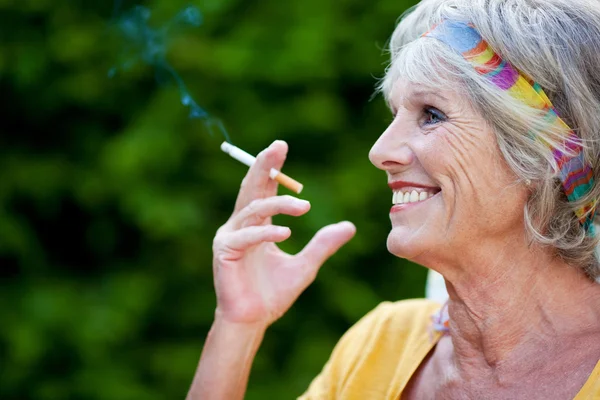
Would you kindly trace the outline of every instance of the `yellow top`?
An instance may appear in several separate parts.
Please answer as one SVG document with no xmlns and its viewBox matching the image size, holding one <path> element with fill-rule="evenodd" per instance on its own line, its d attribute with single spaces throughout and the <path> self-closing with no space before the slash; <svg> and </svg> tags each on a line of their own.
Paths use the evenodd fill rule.
<svg viewBox="0 0 600 400">
<path fill-rule="evenodd" d="M 396 303 L 384 302 L 364 317 L 345 334 L 336 346 L 331 357 L 320 374 L 314 379 L 306 393 L 297 400 L 319 400 L 323 399 L 352 400 L 377 399 L 386 400 L 398 400 L 407 383 L 429 352 L 441 337 L 439 333 L 431 334 L 431 315 L 441 308 L 439 304 L 426 300 L 404 300 Z M 599 362 L 574 400 L 583 400 L 600 399 L 600 362 Z"/>
</svg>

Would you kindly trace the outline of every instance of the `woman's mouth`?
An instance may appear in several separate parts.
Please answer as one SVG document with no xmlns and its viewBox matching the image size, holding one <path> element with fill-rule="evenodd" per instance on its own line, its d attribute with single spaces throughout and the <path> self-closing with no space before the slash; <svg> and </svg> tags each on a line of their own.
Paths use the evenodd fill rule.
<svg viewBox="0 0 600 400">
<path fill-rule="evenodd" d="M 437 188 L 403 188 L 398 190 L 394 190 L 392 201 L 393 206 L 390 213 L 392 213 L 400 211 L 410 206 L 418 204 L 426 201 L 440 192 L 442 191 Z"/>
</svg>

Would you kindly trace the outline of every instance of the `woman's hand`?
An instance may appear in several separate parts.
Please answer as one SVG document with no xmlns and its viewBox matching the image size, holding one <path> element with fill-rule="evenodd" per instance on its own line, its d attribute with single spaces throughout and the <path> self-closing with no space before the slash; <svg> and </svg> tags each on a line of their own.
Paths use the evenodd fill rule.
<svg viewBox="0 0 600 400">
<path fill-rule="evenodd" d="M 292 256 L 279 249 L 275 243 L 284 241 L 292 235 L 289 228 L 272 225 L 272 216 L 280 214 L 300 216 L 310 211 L 310 203 L 290 196 L 276 196 L 277 183 L 269 178 L 270 168 L 281 169 L 287 153 L 287 143 L 277 140 L 259 155 L 243 181 L 232 216 L 217 232 L 213 245 L 213 269 L 217 300 L 216 318 L 239 324 L 262 325 L 266 328 L 286 312 L 305 288 L 314 280 L 321 264 L 354 236 L 355 226 L 348 222 L 328 226 L 320 230 L 299 254 Z"/>
<path fill-rule="evenodd" d="M 217 296 L 217 308 L 214 322 L 205 342 L 201 358 L 187 399 L 208 399 L 239 400 L 243 399 L 252 363 L 267 327 L 287 311 L 299 295 L 314 279 L 321 264 L 355 234 L 355 227 L 349 222 L 328 226 L 320 230 L 300 253 L 294 256 L 286 254 L 274 244 L 286 240 L 291 234 L 289 228 L 272 226 L 271 217 L 280 213 L 299 217 L 310 210 L 310 203 L 290 196 L 276 196 L 277 183 L 269 178 L 270 168 L 282 169 L 288 146 L 283 142 L 277 141 L 259 155 L 243 181 L 232 216 L 217 232 L 213 245 L 213 260 L 214 280 Z"/>
</svg>

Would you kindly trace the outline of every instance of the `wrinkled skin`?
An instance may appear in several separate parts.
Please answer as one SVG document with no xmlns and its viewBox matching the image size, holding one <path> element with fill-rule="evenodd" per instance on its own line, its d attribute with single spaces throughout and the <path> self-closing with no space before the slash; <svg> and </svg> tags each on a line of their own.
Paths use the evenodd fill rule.
<svg viewBox="0 0 600 400">
<path fill-rule="evenodd" d="M 573 399 L 584 384 L 600 358 L 600 286 L 554 255 L 552 249 L 531 244 L 524 227 L 524 207 L 529 194 L 528 188 L 520 183 L 504 161 L 492 130 L 481 115 L 458 93 L 421 87 L 399 80 L 389 95 L 394 120 L 371 149 L 370 161 L 386 173 L 388 182 L 404 181 L 424 186 L 437 194 L 422 202 L 400 207 L 390 214 L 392 228 L 388 237 L 388 248 L 391 253 L 434 269 L 444 275 L 449 295 L 450 333 L 442 338 L 411 379 L 402 399 Z"/>
</svg>

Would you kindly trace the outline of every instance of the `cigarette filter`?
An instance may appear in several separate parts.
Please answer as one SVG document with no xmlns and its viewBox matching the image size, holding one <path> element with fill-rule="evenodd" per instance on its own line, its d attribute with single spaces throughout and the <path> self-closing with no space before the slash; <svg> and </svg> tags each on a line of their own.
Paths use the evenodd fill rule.
<svg viewBox="0 0 600 400">
<path fill-rule="evenodd" d="M 255 163 L 256 159 L 255 157 L 235 146 L 227 142 L 223 142 L 221 146 L 221 150 L 229 155 L 233 158 L 250 167 Z M 303 188 L 302 184 L 281 172 L 272 168 L 270 172 L 270 178 L 274 180 L 294 192 L 300 194 Z"/>
</svg>

